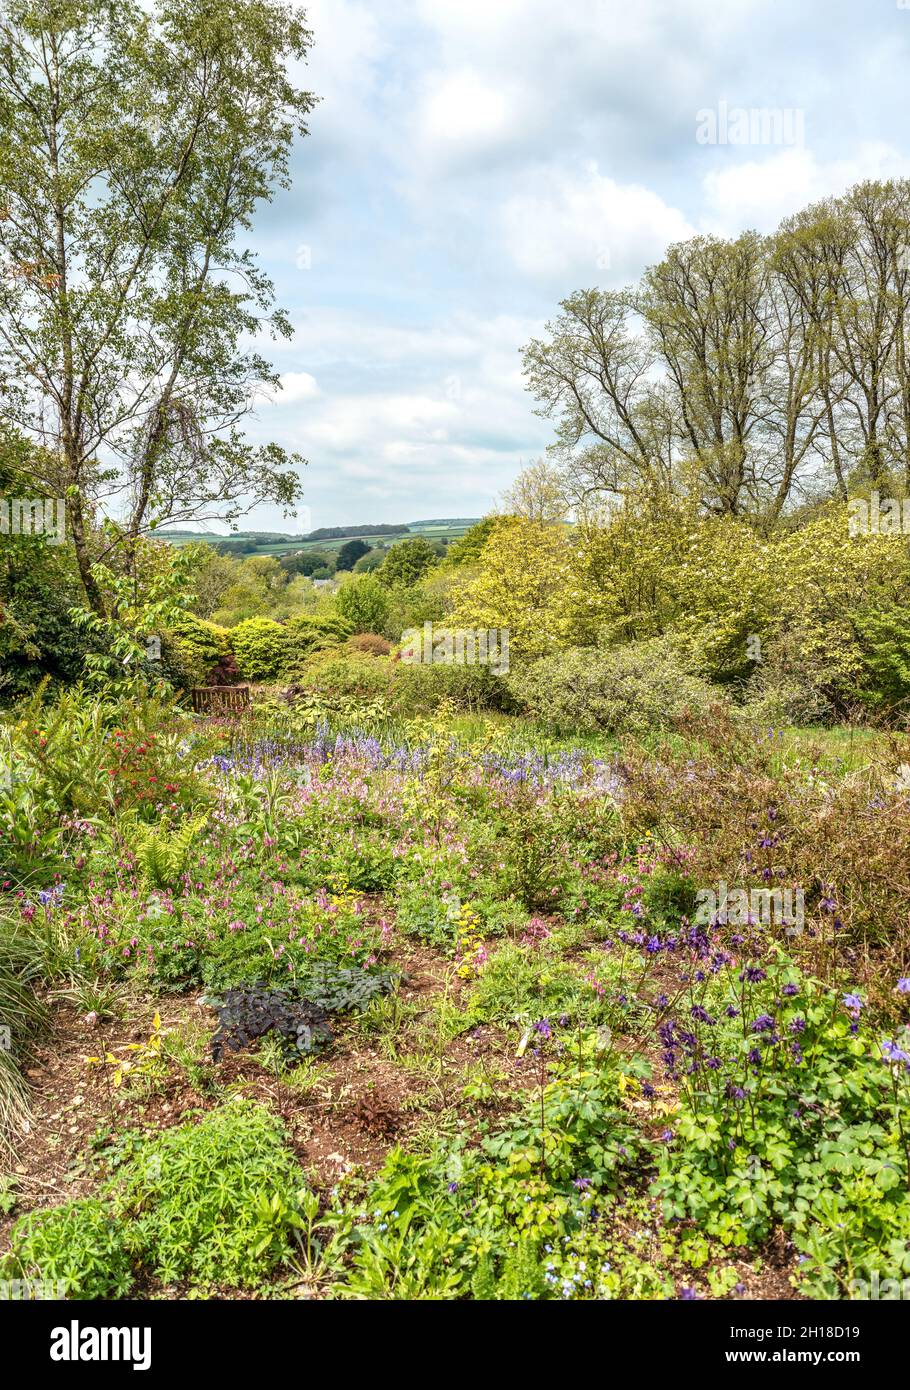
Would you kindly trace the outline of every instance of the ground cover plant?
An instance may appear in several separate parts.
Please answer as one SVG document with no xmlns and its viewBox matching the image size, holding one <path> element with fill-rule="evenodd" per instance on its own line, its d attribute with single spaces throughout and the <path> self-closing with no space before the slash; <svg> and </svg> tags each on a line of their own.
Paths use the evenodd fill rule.
<svg viewBox="0 0 910 1390">
<path fill-rule="evenodd" d="M 21 753 L 19 794 L 3 804 L 2 995 L 17 1046 L 4 1056 L 4 1140 L 19 1163 L 3 1201 L 4 1278 L 63 1281 L 71 1298 L 241 1291 L 267 1297 L 513 1299 L 857 1297 L 877 1278 L 910 1277 L 910 972 L 904 926 L 908 909 L 906 738 L 885 732 L 843 755 L 838 739 L 770 735 L 733 711 L 683 712 L 663 733 L 562 742 L 515 715 L 466 718 L 445 700 L 432 715 L 397 720 L 371 702 L 339 715 L 268 701 L 247 721 L 208 720 L 133 694 L 38 697 L 3 727 Z M 79 728 L 80 800 L 75 798 L 64 718 Z M 768 914 L 786 887 L 798 890 L 799 914 Z"/>
</svg>

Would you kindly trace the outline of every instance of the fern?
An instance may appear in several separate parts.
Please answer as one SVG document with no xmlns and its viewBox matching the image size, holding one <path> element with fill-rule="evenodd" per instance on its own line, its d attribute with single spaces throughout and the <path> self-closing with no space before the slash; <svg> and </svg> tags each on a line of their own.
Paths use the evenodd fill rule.
<svg viewBox="0 0 910 1390">
<path fill-rule="evenodd" d="M 207 814 L 183 821 L 175 830 L 167 819 L 154 827 L 137 827 L 131 846 L 147 882 L 151 887 L 165 889 L 175 885 L 187 870 L 193 846 L 207 824 Z"/>
<path fill-rule="evenodd" d="M 487 1254 L 479 1259 L 471 1280 L 471 1290 L 472 1298 L 476 1301 L 495 1301 L 497 1294 L 497 1283 L 492 1260 Z"/>
<path fill-rule="evenodd" d="M 506 1251 L 498 1278 L 492 1257 L 486 1254 L 479 1259 L 471 1280 L 471 1294 L 474 1301 L 521 1301 L 529 1299 L 537 1300 L 546 1297 L 547 1291 L 538 1255 L 537 1244 L 528 1236 L 522 1236 Z"/>
<path fill-rule="evenodd" d="M 496 1294 L 497 1300 L 514 1301 L 529 1299 L 537 1300 L 543 1296 L 545 1287 L 542 1270 L 539 1262 L 536 1242 L 523 1236 L 506 1252 Z"/>
</svg>

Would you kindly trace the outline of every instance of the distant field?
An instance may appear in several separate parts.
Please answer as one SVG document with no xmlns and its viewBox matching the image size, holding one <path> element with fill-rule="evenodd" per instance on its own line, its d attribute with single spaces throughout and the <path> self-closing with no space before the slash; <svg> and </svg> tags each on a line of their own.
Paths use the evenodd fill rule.
<svg viewBox="0 0 910 1390">
<path fill-rule="evenodd" d="M 452 519 L 434 519 L 407 523 L 407 531 L 391 531 L 386 535 L 355 537 L 359 524 L 351 524 L 350 530 L 341 536 L 319 539 L 309 539 L 305 536 L 275 533 L 236 532 L 226 535 L 198 532 L 161 530 L 156 537 L 178 546 L 201 542 L 216 545 L 229 541 L 235 544 L 249 542 L 249 548 L 245 553 L 261 555 L 281 555 L 296 551 L 312 549 L 333 554 L 350 539 L 359 538 L 373 544 L 392 544 L 409 536 L 420 535 L 431 541 L 446 540 L 450 542 L 462 536 L 476 522 L 477 518 L 456 518 Z"/>
</svg>

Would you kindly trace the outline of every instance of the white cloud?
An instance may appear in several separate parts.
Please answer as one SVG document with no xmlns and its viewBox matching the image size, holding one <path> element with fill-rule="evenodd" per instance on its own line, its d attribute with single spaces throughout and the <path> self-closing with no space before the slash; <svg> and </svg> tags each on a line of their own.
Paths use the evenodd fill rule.
<svg viewBox="0 0 910 1390">
<path fill-rule="evenodd" d="M 314 400 L 320 396 L 321 392 L 315 378 L 307 372 L 287 372 L 281 378 L 281 390 L 270 394 L 268 398 L 269 403 L 278 406 L 285 406 L 301 402 Z"/>
<path fill-rule="evenodd" d="M 550 427 L 533 415 L 523 384 L 518 348 L 541 330 L 541 321 L 510 316 L 456 315 L 427 327 L 393 325 L 352 312 L 335 309 L 308 313 L 284 354 L 295 362 L 281 379 L 316 381 L 303 367 L 318 365 L 318 388 L 295 413 L 260 412 L 257 432 L 303 454 L 310 461 L 302 479 L 314 526 L 345 520 L 409 520 L 421 515 L 478 515 L 491 506 L 523 464 L 542 452 Z"/>
<path fill-rule="evenodd" d="M 550 168 L 523 180 L 523 188 L 512 193 L 499 210 L 504 240 L 515 266 L 526 274 L 559 279 L 575 274 L 580 287 L 636 277 L 648 262 L 662 255 L 668 243 L 691 236 L 694 230 L 680 211 L 667 205 L 657 193 L 642 186 L 620 184 L 600 172 L 596 163 L 590 162 L 579 175 Z"/>
<path fill-rule="evenodd" d="M 905 69 L 910 50 L 910 19 L 891 3 L 858 8 L 854 0 L 810 0 L 769 13 L 767 0 L 569 0 L 382 0 L 302 0 L 317 46 L 298 79 L 324 98 L 310 119 L 312 136 L 294 152 L 294 190 L 281 194 L 259 219 L 259 249 L 297 328 L 291 343 L 256 343 L 278 365 L 286 390 L 261 412 L 256 430 L 311 459 L 304 480 L 315 523 L 480 513 L 553 436 L 523 387 L 518 351 L 553 315 L 560 297 L 582 286 L 627 284 L 694 228 L 733 236 L 749 225 L 766 232 L 799 208 L 862 179 L 910 173 L 910 137 L 905 136 Z M 695 112 L 722 99 L 739 105 L 805 109 L 808 147 L 758 150 L 702 147 L 695 142 Z M 312 269 L 300 269 L 298 247 L 312 244 Z"/>
<path fill-rule="evenodd" d="M 481 143 L 499 138 L 510 129 L 509 103 L 501 85 L 493 86 L 486 84 L 476 72 L 469 69 L 447 74 L 437 81 L 431 80 L 424 110 L 426 132 L 431 139 L 443 141 L 467 141 L 471 143 Z"/>
<path fill-rule="evenodd" d="M 885 179 L 910 175 L 910 158 L 887 143 L 865 144 L 849 158 L 822 161 L 810 150 L 802 148 L 786 149 L 764 158 L 746 161 L 710 171 L 703 179 L 704 199 L 703 228 L 719 235 L 734 236 L 748 227 L 767 233 L 774 230 L 783 218 L 816 201 L 842 193 L 850 186 L 864 179 Z"/>
<path fill-rule="evenodd" d="M 308 63 L 295 71 L 295 81 L 319 97 L 319 103 L 309 119 L 313 138 L 307 145 L 315 158 L 322 158 L 327 151 L 347 145 L 375 126 L 369 109 L 375 96 L 379 65 L 388 48 L 381 22 L 368 6 L 352 0 L 307 0 L 304 17 L 315 39 Z"/>
</svg>

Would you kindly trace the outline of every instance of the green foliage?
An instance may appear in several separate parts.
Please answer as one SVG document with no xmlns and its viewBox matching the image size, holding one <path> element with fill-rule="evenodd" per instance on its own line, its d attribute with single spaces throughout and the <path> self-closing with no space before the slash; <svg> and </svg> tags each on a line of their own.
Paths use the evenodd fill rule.
<svg viewBox="0 0 910 1390">
<path fill-rule="evenodd" d="M 8 1030 L 0 1046 L 0 1152 L 4 1149 L 28 1114 L 27 1091 L 21 1069 L 27 1058 L 29 1046 L 45 1026 L 47 1019 L 46 1009 L 35 993 L 40 980 L 42 954 L 38 934 L 0 909 L 0 1026 Z"/>
<path fill-rule="evenodd" d="M 852 1031 L 849 1010 L 784 960 L 750 983 L 749 970 L 740 973 L 739 986 L 710 1000 L 711 1023 L 692 1045 L 666 1034 L 665 1046 L 680 1048 L 697 1063 L 682 1087 L 682 1102 L 654 1189 L 668 1219 L 694 1218 L 699 1228 L 728 1246 L 758 1242 L 780 1223 L 805 1255 L 800 1272 L 807 1291 L 816 1296 L 838 1297 L 855 1277 L 868 1278 L 884 1261 L 902 1276 L 910 1271 L 910 1258 L 896 1253 L 910 1237 L 910 1165 L 904 1137 L 910 1116 L 910 1088 L 902 1061 L 890 1062 L 890 1049 L 907 1056 L 894 1041 L 882 1043 L 860 1024 Z M 701 1060 L 709 1052 L 720 1061 L 708 1069 Z M 736 1013 L 732 1020 L 723 1013 L 725 999 Z"/>
<path fill-rule="evenodd" d="M 539 1093 L 526 1100 L 522 1115 L 484 1142 L 484 1151 L 514 1174 L 545 1173 L 551 1184 L 561 1185 L 581 1176 L 597 1189 L 615 1184 L 623 1167 L 634 1162 L 640 1139 L 620 1104 L 619 1076 L 623 1074 L 615 1060 L 607 1053 L 597 1071 L 582 1067 L 545 1085 Z M 647 1076 L 647 1069 L 637 1062 L 631 1070 Z"/>
<path fill-rule="evenodd" d="M 126 1296 L 140 1273 L 170 1284 L 185 1282 L 192 1288 L 226 1285 L 254 1288 L 289 1256 L 292 1233 L 304 1223 L 299 1212 L 305 1196 L 299 1167 L 287 1147 L 283 1126 L 262 1105 L 238 1098 L 200 1118 L 143 1140 L 126 1134 L 117 1152 L 115 1174 L 100 1195 L 22 1217 L 13 1231 L 7 1265 L 21 1277 L 65 1280 L 68 1296 L 85 1299 Z"/>
<path fill-rule="evenodd" d="M 910 700 L 910 607 L 892 607 L 883 612 L 869 609 L 854 616 L 854 624 L 861 646 L 864 678 L 858 696 L 873 711 L 889 715 L 906 714 Z"/>
<path fill-rule="evenodd" d="M 160 689 L 164 679 L 158 661 L 148 655 L 148 641 L 181 620 L 189 600 L 189 588 L 198 557 L 191 551 L 160 546 L 138 537 L 130 540 L 130 566 L 125 570 L 114 561 L 92 565 L 89 586 L 94 603 L 71 609 L 72 620 L 94 645 L 85 657 L 85 679 L 90 685 L 109 694 L 120 689 L 127 696 L 141 691 L 143 686 Z M 102 528 L 106 551 L 115 551 L 125 543 L 122 528 L 110 520 Z"/>
<path fill-rule="evenodd" d="M 253 1041 L 273 1034 L 278 1040 L 285 1062 L 296 1066 L 306 1055 L 332 1043 L 332 1034 L 328 1024 L 328 1014 L 365 1010 L 371 1001 L 389 990 L 395 977 L 390 972 L 357 970 L 337 966 L 328 961 L 315 961 L 298 974 L 293 990 L 258 985 L 225 991 L 223 997 L 213 1002 L 220 1023 L 212 1042 L 213 1058 L 219 1061 L 225 1048 L 236 1051 Z"/>
<path fill-rule="evenodd" d="M 503 804 L 495 825 L 496 840 L 492 847 L 493 857 L 501 867 L 496 871 L 497 886 L 504 897 L 516 897 L 529 912 L 541 908 L 553 911 L 560 907 L 566 878 L 566 846 L 560 822 L 551 805 L 541 807 L 535 794 L 525 794 Z"/>
<path fill-rule="evenodd" d="M 126 1230 L 102 1200 L 86 1198 L 59 1206 L 36 1211 L 20 1218 L 10 1235 L 10 1252 L 1 1265 L 5 1277 L 59 1283 L 64 1286 L 64 1297 L 79 1300 L 127 1298 L 133 1287 L 135 1278 L 126 1246 Z"/>
<path fill-rule="evenodd" d="M 370 552 L 371 546 L 361 538 L 355 538 L 342 545 L 337 552 L 336 571 L 351 571 L 359 560 Z"/>
<path fill-rule="evenodd" d="M 181 615 L 174 625 L 171 638 L 175 658 L 181 664 L 187 686 L 204 684 L 212 668 L 232 652 L 231 636 L 228 630 L 189 613 Z M 163 653 L 167 657 L 167 637 L 164 638 Z"/>
<path fill-rule="evenodd" d="M 371 632 L 382 633 L 386 627 L 389 611 L 388 597 L 382 585 L 370 574 L 354 576 L 341 586 L 336 597 L 336 606 L 339 613 L 348 623 L 352 632 Z"/>
<path fill-rule="evenodd" d="M 379 969 L 354 969 L 315 959 L 297 974 L 297 989 L 307 1000 L 330 1013 L 338 1013 L 365 1010 L 372 1000 L 389 991 L 397 977 L 395 972 Z"/>
<path fill-rule="evenodd" d="M 440 560 L 431 543 L 424 537 L 416 536 L 399 542 L 392 546 L 377 574 L 379 581 L 388 588 L 400 587 L 407 588 L 419 582 Z"/>
<path fill-rule="evenodd" d="M 289 1255 L 289 1242 L 297 1224 L 303 1185 L 301 1170 L 288 1148 L 282 1124 L 260 1104 L 236 1098 L 194 1122 L 182 1124 L 141 1142 L 116 1171 L 109 1194 L 112 1210 L 122 1224 L 133 1262 L 169 1285 L 186 1279 L 192 1286 L 222 1284 L 253 1288 Z"/>
<path fill-rule="evenodd" d="M 487 516 L 476 523 L 448 547 L 446 559 L 451 565 L 473 564 L 479 560 L 486 544 L 494 530 L 498 520 L 496 516 Z"/>
<path fill-rule="evenodd" d="M 340 1295 L 377 1298 L 452 1298 L 469 1294 L 481 1298 L 544 1298 L 550 1296 L 584 1296 L 596 1287 L 593 1277 L 569 1281 L 570 1293 L 554 1273 L 568 1254 L 584 1268 L 584 1255 L 593 1261 L 598 1245 L 599 1186 L 616 1184 L 624 1164 L 634 1161 L 635 1133 L 617 1105 L 620 1071 L 606 1058 L 599 1069 L 547 1082 L 522 1105 L 521 1114 L 486 1137 L 481 1152 L 465 1148 L 461 1140 L 436 1145 L 429 1154 L 419 1155 L 393 1149 L 362 1203 L 373 1219 L 356 1224 L 351 1232 L 354 1259 L 339 1288 Z"/>
<path fill-rule="evenodd" d="M 280 624 L 271 619 L 263 618 L 252 618 L 238 624 L 231 633 L 234 652 L 241 672 L 246 679 L 256 681 L 274 680 L 285 669 L 288 659 L 288 631 Z"/>
<path fill-rule="evenodd" d="M 341 712 L 340 702 L 344 700 L 382 700 L 389 715 L 405 718 L 433 714 L 447 700 L 455 709 L 472 712 L 512 709 L 514 704 L 505 679 L 484 666 L 408 663 L 392 659 L 377 658 L 364 652 L 347 650 L 341 654 L 331 651 L 315 656 L 298 674 L 299 683 L 319 696 L 328 710 Z"/>
<path fill-rule="evenodd" d="M 705 712 L 717 697 L 706 683 L 688 673 L 686 666 L 666 643 L 655 640 L 607 650 L 595 648 L 571 648 L 517 669 L 508 679 L 509 689 L 535 719 L 557 731 L 606 732 L 641 736 L 651 731 L 670 728 L 674 718 L 689 709 Z"/>
<path fill-rule="evenodd" d="M 581 971 L 568 960 L 559 959 L 555 953 L 540 952 L 509 941 L 493 952 L 472 987 L 466 1006 L 471 1022 L 529 1022 L 535 1018 L 562 1016 L 591 1023 L 604 1017 L 604 1009 L 596 994 L 585 980 Z"/>
<path fill-rule="evenodd" d="M 279 562 L 281 566 L 289 575 L 300 574 L 310 578 L 317 577 L 328 577 L 334 568 L 331 555 L 327 552 L 307 549 L 281 556 Z"/>
<path fill-rule="evenodd" d="M 175 886 L 189 869 L 196 852 L 196 842 L 206 826 L 208 819 L 207 815 L 186 818 L 175 826 L 166 820 L 155 826 L 150 825 L 137 827 L 131 838 L 131 848 L 139 863 L 146 882 L 150 887 L 162 889 Z"/>
<path fill-rule="evenodd" d="M 352 634 L 352 626 L 342 615 L 301 615 L 290 618 L 287 623 L 288 646 L 284 673 L 296 680 L 306 671 L 306 659 L 312 652 L 335 649 Z"/>
</svg>

